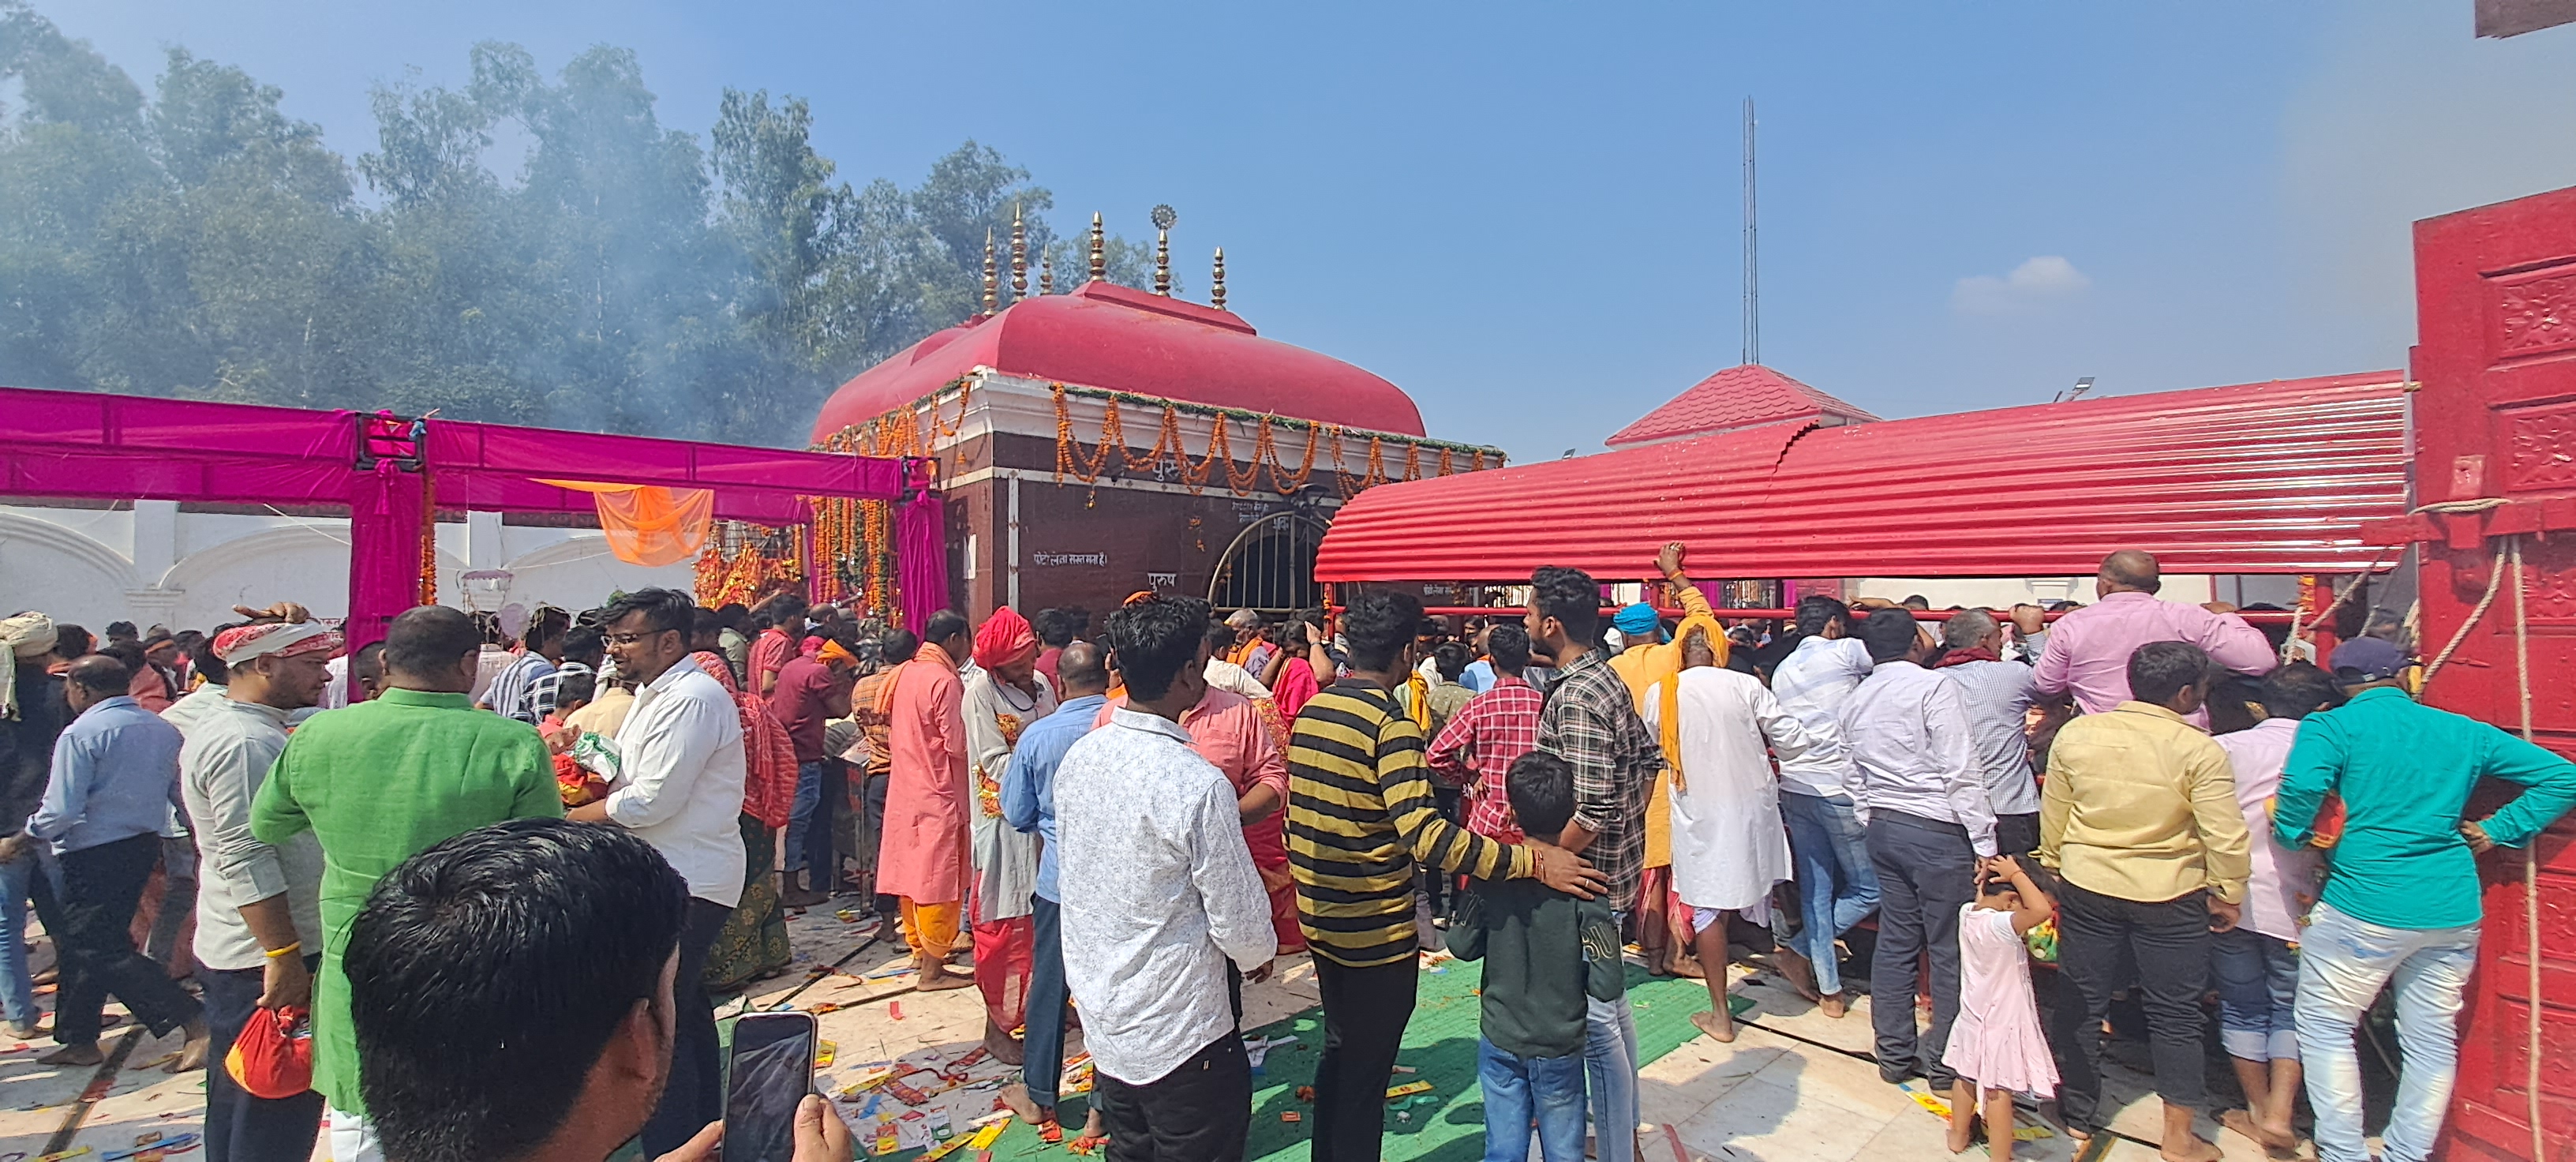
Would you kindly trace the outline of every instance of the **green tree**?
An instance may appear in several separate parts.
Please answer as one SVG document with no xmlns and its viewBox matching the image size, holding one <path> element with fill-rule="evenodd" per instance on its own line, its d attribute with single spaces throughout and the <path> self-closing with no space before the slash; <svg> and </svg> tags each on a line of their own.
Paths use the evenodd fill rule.
<svg viewBox="0 0 2576 1162">
<path fill-rule="evenodd" d="M 237 69 L 172 48 L 150 95 L 88 45 L 65 37 L 25 0 L 0 0 L 0 83 L 16 81 L 11 107 L 0 108 L 0 383 L 329 407 L 369 408 L 594 429 L 798 445 L 819 404 L 841 380 L 979 309 L 985 238 L 1005 246 L 1016 213 L 1036 255 L 1053 254 L 1066 290 L 1084 277 L 1083 243 L 1050 228 L 1051 193 L 992 149 L 967 141 L 909 189 L 880 178 L 854 188 L 812 144 L 813 111 L 802 98 L 726 90 L 708 140 L 664 127 L 633 52 L 597 46 L 548 76 L 524 47 L 487 42 L 472 49 L 470 81 L 455 90 L 408 80 L 373 91 L 377 146 L 351 162 L 324 145 L 318 128 L 282 113 L 280 92 Z M 1110 239 L 1111 277 L 1141 286 L 1150 274 L 1145 246 Z M 490 160 L 497 141 L 527 146 L 516 173 L 495 173 Z"/>
</svg>

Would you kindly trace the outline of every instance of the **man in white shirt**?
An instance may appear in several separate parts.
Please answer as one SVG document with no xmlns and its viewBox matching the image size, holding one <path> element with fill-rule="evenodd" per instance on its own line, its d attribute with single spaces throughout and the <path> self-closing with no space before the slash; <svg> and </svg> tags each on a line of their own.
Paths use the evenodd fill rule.
<svg viewBox="0 0 2576 1162">
<path fill-rule="evenodd" d="M 2039 698 L 2031 665 L 2000 659 L 2004 633 L 1995 618 L 1985 610 L 1967 609 L 1952 615 L 1942 627 L 1944 649 L 1936 671 L 1956 684 L 1968 717 L 1972 741 L 1995 819 L 2000 852 L 2022 857 L 2036 851 L 2039 840 L 2039 793 L 2029 759 L 2028 713 Z"/>
<path fill-rule="evenodd" d="M 252 801 L 287 742 L 289 712 L 315 704 L 327 679 L 327 662 L 343 645 L 339 633 L 315 622 L 242 625 L 223 629 L 210 642 L 211 657 L 229 685 L 205 687 L 222 693 L 195 716 L 180 754 L 181 786 L 200 859 L 194 942 L 214 1061 L 224 1058 L 256 1009 L 311 1005 L 312 975 L 324 948 L 319 901 L 325 854 L 309 830 L 275 848 L 256 839 L 250 829 Z M 310 1156 L 325 1105 L 318 1091 L 274 1100 L 253 1096 L 220 1067 L 207 1071 L 205 1137 L 209 1162 Z"/>
<path fill-rule="evenodd" d="M 702 976 L 709 951 L 743 891 L 746 872 L 738 822 L 744 794 L 745 758 L 738 708 L 723 686 L 690 660 L 688 641 L 697 609 L 687 593 L 649 587 L 627 595 L 609 607 L 601 621 L 620 673 L 640 683 L 635 700 L 614 737 L 619 769 L 604 800 L 571 811 L 574 821 L 616 823 L 649 842 L 686 879 L 690 895 L 675 988 L 677 1015 L 671 1077 L 641 1139 L 647 1157 L 677 1149 L 722 1113 L 717 1033 Z"/>
<path fill-rule="evenodd" d="M 1877 943 L 1871 978 L 1879 987 L 1871 1011 L 1880 1075 L 1893 1085 L 1919 1073 L 1939 1092 L 1956 1079 L 1941 1059 L 1959 1005 L 1960 961 L 1958 930 L 1960 909 L 1974 897 L 1976 860 L 1996 854 L 1995 821 L 1971 739 L 1966 709 L 1955 684 L 1919 664 L 1921 637 L 1909 609 L 1876 609 L 1858 631 L 1876 666 L 1842 707 L 1842 725 L 1856 776 L 1851 788 L 1881 891 Z M 1932 1019 L 1928 1033 L 1918 1036 L 1911 987 L 1923 958 L 1929 959 Z"/>
<path fill-rule="evenodd" d="M 1849 636 L 1850 610 L 1840 599 L 1813 593 L 1799 601 L 1795 613 L 1800 638 L 1795 649 L 1775 666 L 1770 688 L 1781 709 L 1799 721 L 1814 742 L 1803 754 L 1780 760 L 1780 809 L 1787 828 L 1804 925 L 1792 935 L 1785 912 L 1773 913 L 1781 950 L 1777 961 L 1795 989 L 1815 1000 L 1827 1016 L 1839 1018 L 1847 1011 L 1834 941 L 1877 908 L 1880 889 L 1848 787 L 1853 774 L 1840 723 L 1840 708 L 1873 668 L 1866 646 Z"/>
<path fill-rule="evenodd" d="M 1063 956 L 1068 987 L 1081 1014 L 1110 1138 L 1108 1162 L 1240 1162 L 1250 1118 L 1250 1070 L 1228 994 L 1228 963 L 1257 981 L 1277 948 L 1267 895 L 1244 840 L 1235 789 L 1222 772 L 1199 755 L 1178 719 L 1204 695 L 1205 606 L 1158 598 L 1127 605 L 1108 619 L 1107 634 L 1129 701 L 1067 751 L 1054 780 Z"/>
</svg>

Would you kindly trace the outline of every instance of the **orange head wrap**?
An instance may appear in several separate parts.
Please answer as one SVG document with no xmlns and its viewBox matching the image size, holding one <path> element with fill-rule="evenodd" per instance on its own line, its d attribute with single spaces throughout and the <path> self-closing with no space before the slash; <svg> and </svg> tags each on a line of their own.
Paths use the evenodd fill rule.
<svg viewBox="0 0 2576 1162">
<path fill-rule="evenodd" d="M 974 640 L 972 657 L 977 665 L 989 670 L 1036 656 L 1040 645 L 1028 621 L 1011 608 L 1002 606 L 977 630 Z"/>
</svg>

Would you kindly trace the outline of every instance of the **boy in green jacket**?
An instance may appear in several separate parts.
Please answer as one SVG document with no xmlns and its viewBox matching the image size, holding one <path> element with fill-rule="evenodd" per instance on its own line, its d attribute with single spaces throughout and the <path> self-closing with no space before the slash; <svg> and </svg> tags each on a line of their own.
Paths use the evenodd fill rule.
<svg viewBox="0 0 2576 1162">
<path fill-rule="evenodd" d="M 1476 881 L 1461 901 L 1447 936 L 1447 949 L 1460 960 L 1483 960 L 1479 1070 L 1485 1105 L 1486 1162 L 1526 1162 L 1534 1117 L 1544 1162 L 1581 1162 L 1584 1156 L 1586 1001 L 1612 1001 L 1624 996 L 1624 970 L 1615 918 L 1605 902 L 1579 900 L 1536 879 Z M 1564 829 L 1575 811 L 1572 770 L 1562 759 L 1545 751 L 1533 751 L 1518 758 L 1506 773 L 1506 795 L 1532 846 Z"/>
</svg>

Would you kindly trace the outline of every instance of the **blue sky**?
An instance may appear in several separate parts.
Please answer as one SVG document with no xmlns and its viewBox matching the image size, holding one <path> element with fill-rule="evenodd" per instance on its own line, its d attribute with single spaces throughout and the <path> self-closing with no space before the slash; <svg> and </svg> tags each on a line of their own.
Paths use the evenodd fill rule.
<svg viewBox="0 0 2576 1162">
<path fill-rule="evenodd" d="M 1060 229 L 1098 210 L 1133 237 L 1157 201 L 1178 207 L 1175 250 L 1198 289 L 1210 247 L 1227 248 L 1231 305 L 1266 334 L 1368 366 L 1410 391 L 1435 435 L 1500 444 L 1522 460 L 1597 448 L 1602 437 L 1739 355 L 1739 102 L 1760 103 L 1764 362 L 1887 417 L 2038 402 L 2084 374 L 2116 394 L 2402 366 L 2412 337 L 2410 220 L 2576 181 L 2576 26 L 2495 42 L 2471 38 L 2469 0 L 2311 4 L 1216 5 L 560 2 L 285 0 L 39 0 L 42 11 L 145 79 L 168 44 L 248 68 L 349 155 L 374 146 L 367 89 L 416 69 L 427 83 L 461 81 L 472 42 L 516 40 L 551 69 L 595 42 L 637 49 L 668 125 L 704 131 L 725 85 L 810 99 L 819 146 L 849 180 L 916 180 L 932 159 L 970 137 L 998 148 L 1055 191 Z"/>
</svg>

